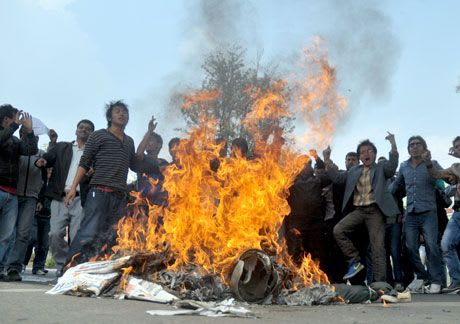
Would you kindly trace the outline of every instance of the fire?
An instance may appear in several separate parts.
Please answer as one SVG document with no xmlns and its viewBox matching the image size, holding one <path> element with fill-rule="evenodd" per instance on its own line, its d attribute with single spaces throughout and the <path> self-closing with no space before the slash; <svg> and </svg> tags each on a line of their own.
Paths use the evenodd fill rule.
<svg viewBox="0 0 460 324">
<path fill-rule="evenodd" d="M 301 71 L 306 71 L 306 75 L 300 75 L 296 82 L 297 100 L 295 108 L 310 129 L 302 138 L 301 141 L 306 143 L 315 144 L 319 147 L 325 147 L 329 144 L 335 133 L 336 129 L 335 127 L 343 116 L 347 109 L 348 103 L 345 97 L 338 94 L 338 84 L 335 69 L 328 63 L 328 53 L 321 48 L 321 38 L 316 38 L 311 47 L 304 49 L 301 65 L 302 67 Z"/>
<path fill-rule="evenodd" d="M 149 205 L 149 215 L 128 217 L 121 220 L 118 227 L 118 245 L 115 249 L 122 254 L 137 252 L 168 252 L 173 258 L 169 268 L 178 270 L 190 264 L 198 266 L 203 272 L 217 274 L 226 282 L 237 257 L 248 249 L 259 249 L 276 258 L 276 262 L 295 274 L 297 286 L 308 286 L 314 283 L 329 283 L 326 275 L 315 260 L 309 255 L 305 256 L 300 267 L 296 266 L 290 258 L 283 239 L 278 236 L 285 216 L 289 214 L 290 208 L 287 202 L 288 190 L 310 157 L 295 152 L 285 141 L 283 128 L 279 123 L 280 118 L 293 116 L 295 112 L 287 81 L 281 80 L 272 85 L 269 90 L 247 89 L 254 99 L 253 108 L 246 116 L 242 123 L 255 141 L 255 158 L 250 160 L 240 156 L 229 158 L 220 158 L 221 145 L 215 144 L 217 121 L 212 120 L 204 111 L 200 127 L 192 129 L 187 138 L 181 141 L 177 148 L 178 163 L 166 167 L 163 187 L 168 193 L 168 206 Z M 319 68 L 306 80 L 300 100 L 301 105 L 297 106 L 307 118 L 311 127 L 310 136 L 330 135 L 340 113 L 345 107 L 343 97 L 334 94 L 336 82 L 334 71 L 324 58 L 313 60 Z M 185 96 L 183 109 L 187 109 L 193 105 L 201 105 L 205 111 L 220 96 L 219 90 L 212 90 Z M 216 172 L 211 170 L 209 162 L 219 158 L 220 164 Z M 146 202 L 137 195 L 134 207 Z M 320 112 L 320 119 L 316 122 L 313 114 Z M 328 138 L 324 137 L 316 143 L 323 143 Z"/>
</svg>

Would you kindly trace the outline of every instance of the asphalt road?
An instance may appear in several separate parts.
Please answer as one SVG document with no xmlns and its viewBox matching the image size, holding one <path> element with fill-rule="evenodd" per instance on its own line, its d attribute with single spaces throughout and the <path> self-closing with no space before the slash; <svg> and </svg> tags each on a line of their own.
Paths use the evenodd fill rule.
<svg viewBox="0 0 460 324">
<path fill-rule="evenodd" d="M 23 282 L 16 283 L 0 282 L 0 323 L 129 323 L 209 323 L 217 321 L 224 323 L 307 323 L 364 323 L 460 323 L 460 295 L 412 295 L 412 303 L 392 304 L 384 308 L 382 304 L 364 304 L 299 307 L 250 305 L 249 308 L 259 317 L 254 319 L 238 318 L 211 318 L 199 316 L 153 316 L 146 313 L 147 310 L 158 309 L 173 309 L 172 306 L 132 300 L 117 300 L 105 298 L 92 298 L 68 296 L 56 296 L 44 294 L 51 286 L 49 280 L 53 279 L 53 274 L 43 277 L 33 276 L 26 274 Z"/>
</svg>

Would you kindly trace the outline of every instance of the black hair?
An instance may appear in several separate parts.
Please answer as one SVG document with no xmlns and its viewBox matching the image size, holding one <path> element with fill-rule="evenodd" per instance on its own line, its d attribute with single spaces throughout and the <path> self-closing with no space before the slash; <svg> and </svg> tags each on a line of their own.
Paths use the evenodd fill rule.
<svg viewBox="0 0 460 324">
<path fill-rule="evenodd" d="M 460 141 L 460 136 L 456 136 L 458 137 L 455 137 L 452 143 L 453 146 L 455 146 L 455 143 L 459 141 Z"/>
<path fill-rule="evenodd" d="M 357 158 L 359 161 L 359 154 L 355 152 L 348 152 L 345 157 L 346 160 L 349 156 L 351 156 Z"/>
<path fill-rule="evenodd" d="M 159 143 L 162 148 L 163 145 L 163 141 L 162 137 L 158 133 L 154 132 L 149 135 L 149 139 L 154 139 Z"/>
<path fill-rule="evenodd" d="M 243 157 L 246 157 L 248 153 L 248 144 L 245 138 L 240 137 L 234 139 L 231 144 L 231 147 L 236 146 L 240 151 Z"/>
<path fill-rule="evenodd" d="M 12 105 L 8 104 L 5 104 L 0 106 L 0 123 L 2 123 L 5 117 L 14 118 L 16 113 L 18 112 L 18 109 L 14 108 Z"/>
<path fill-rule="evenodd" d="M 360 148 L 363 146 L 368 146 L 372 147 L 373 150 L 376 155 L 377 153 L 377 149 L 375 145 L 368 139 L 367 139 L 360 142 L 357 147 L 357 152 L 358 156 L 360 153 Z"/>
<path fill-rule="evenodd" d="M 118 100 L 116 101 L 112 101 L 107 104 L 106 103 L 105 109 L 106 107 L 106 115 L 107 123 L 108 127 L 111 127 L 112 122 L 111 121 L 112 116 L 112 112 L 115 107 L 119 107 L 123 109 L 129 114 L 129 110 L 127 104 L 125 104 L 122 100 Z"/>
<path fill-rule="evenodd" d="M 175 137 L 171 139 L 168 144 L 168 147 L 170 150 L 180 142 L 180 138 L 176 137 Z"/>
<path fill-rule="evenodd" d="M 95 129 L 94 123 L 91 121 L 87 119 L 83 119 L 81 120 L 77 123 L 77 128 L 81 125 L 79 124 L 85 123 L 90 125 L 92 129 L 93 132 Z"/>
<path fill-rule="evenodd" d="M 427 145 L 425 140 L 419 135 L 414 135 L 416 136 L 412 136 L 408 139 L 408 143 L 407 147 L 408 151 L 410 147 L 410 142 L 414 140 L 419 140 L 421 142 L 424 149 L 427 149 Z"/>
</svg>

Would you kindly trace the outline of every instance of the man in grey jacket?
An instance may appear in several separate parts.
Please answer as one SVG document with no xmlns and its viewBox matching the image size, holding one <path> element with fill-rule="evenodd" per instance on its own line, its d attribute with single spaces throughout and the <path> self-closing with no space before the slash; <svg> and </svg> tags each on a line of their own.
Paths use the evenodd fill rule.
<svg viewBox="0 0 460 324">
<path fill-rule="evenodd" d="M 346 280 L 351 278 L 364 268 L 358 251 L 349 237 L 361 224 L 365 224 L 369 234 L 373 267 L 374 281 L 386 281 L 386 258 L 384 242 L 385 236 L 385 216 L 397 215 L 398 209 L 396 203 L 387 189 L 387 180 L 395 174 L 399 157 L 394 135 L 389 133 L 386 138 L 391 144 L 391 150 L 389 156 L 389 160 L 379 164 L 375 164 L 377 151 L 374 144 L 367 139 L 358 145 L 357 150 L 362 164 L 354 167 L 347 171 L 340 172 L 330 159 L 331 149 L 327 148 L 323 153 L 327 172 L 334 183 L 345 185 L 345 190 L 342 210 L 346 210 L 348 205 L 352 205 L 354 210 L 343 218 L 334 228 L 334 236 L 339 246 L 349 263 L 349 269 L 342 279 Z"/>
<path fill-rule="evenodd" d="M 22 278 L 20 274 L 22 270 L 24 257 L 27 250 L 31 227 L 37 204 L 39 194 L 43 184 L 42 173 L 34 164 L 41 156 L 44 152 L 40 150 L 37 154 L 32 156 L 21 155 L 19 162 L 19 174 L 17 186 L 18 206 L 18 214 L 15 229 L 14 243 L 13 247 L 8 256 L 7 263 L 7 281 L 21 281 Z M 26 135 L 24 128 L 20 128 L 20 134 L 21 140 L 25 140 Z M 36 138 L 38 144 L 38 136 Z"/>
</svg>

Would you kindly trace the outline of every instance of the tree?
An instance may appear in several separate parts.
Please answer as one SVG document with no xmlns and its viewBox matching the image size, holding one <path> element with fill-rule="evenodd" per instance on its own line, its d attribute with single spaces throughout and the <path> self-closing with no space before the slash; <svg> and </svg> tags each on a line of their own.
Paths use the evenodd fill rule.
<svg viewBox="0 0 460 324">
<path fill-rule="evenodd" d="M 206 57 L 202 66 L 204 73 L 204 78 L 200 89 L 194 91 L 190 94 L 180 94 L 174 102 L 181 105 L 181 111 L 186 122 L 189 127 L 198 125 L 203 117 L 217 120 L 217 137 L 226 139 L 228 141 L 240 136 L 247 140 L 251 148 L 254 146 L 255 132 L 266 135 L 276 129 L 282 128 L 288 132 L 292 132 L 292 124 L 293 118 L 286 113 L 277 113 L 268 114 L 264 117 L 253 122 L 247 120 L 247 117 L 256 118 L 249 114 L 255 110 L 257 104 L 266 104 L 262 109 L 270 109 L 274 104 L 278 110 L 287 112 L 289 92 L 285 82 L 276 79 L 273 72 L 269 73 L 260 71 L 259 57 L 254 67 L 248 65 L 245 60 L 245 50 L 238 46 L 234 46 L 223 50 L 217 50 Z M 261 103 L 261 98 L 270 94 L 274 92 L 276 98 L 270 99 Z"/>
</svg>

